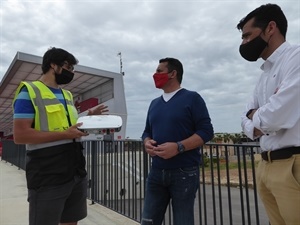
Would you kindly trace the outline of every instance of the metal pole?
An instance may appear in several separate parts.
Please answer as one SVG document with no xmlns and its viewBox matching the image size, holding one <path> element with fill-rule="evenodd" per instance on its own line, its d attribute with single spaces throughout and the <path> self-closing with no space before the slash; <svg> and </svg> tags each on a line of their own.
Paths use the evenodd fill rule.
<svg viewBox="0 0 300 225">
<path fill-rule="evenodd" d="M 119 51 L 118 55 L 120 59 L 120 74 L 124 75 L 125 74 L 122 70 L 122 66 L 123 68 L 122 63 L 122 53 L 120 52 Z"/>
<path fill-rule="evenodd" d="M 90 204 L 94 204 L 95 203 L 94 200 L 96 196 L 95 193 L 97 189 L 96 188 L 96 183 L 97 185 L 96 179 L 97 181 L 96 172 L 97 160 L 96 155 L 97 157 L 96 150 L 96 141 L 92 141 L 91 144 L 91 158 L 92 156 L 91 165 L 91 191 L 92 203 Z"/>
</svg>

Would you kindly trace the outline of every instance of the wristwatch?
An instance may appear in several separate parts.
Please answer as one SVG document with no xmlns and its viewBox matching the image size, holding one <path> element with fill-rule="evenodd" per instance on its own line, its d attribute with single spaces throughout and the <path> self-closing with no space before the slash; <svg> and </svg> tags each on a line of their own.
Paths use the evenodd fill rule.
<svg viewBox="0 0 300 225">
<path fill-rule="evenodd" d="M 178 151 L 180 154 L 184 153 L 185 149 L 184 145 L 180 142 L 177 142 L 178 150 Z"/>
<path fill-rule="evenodd" d="M 246 114 L 246 116 L 249 120 L 250 119 L 249 115 L 251 114 L 254 109 L 250 109 Z"/>
</svg>

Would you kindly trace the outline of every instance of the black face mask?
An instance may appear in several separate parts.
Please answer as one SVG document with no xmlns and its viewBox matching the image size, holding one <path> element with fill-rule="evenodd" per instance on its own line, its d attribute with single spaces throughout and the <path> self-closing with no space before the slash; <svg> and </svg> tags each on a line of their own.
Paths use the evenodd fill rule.
<svg viewBox="0 0 300 225">
<path fill-rule="evenodd" d="M 260 35 L 259 36 L 250 41 L 250 42 L 240 45 L 239 50 L 240 53 L 243 58 L 249 61 L 257 61 L 264 49 L 267 47 L 268 43 L 262 39 Z"/>
<path fill-rule="evenodd" d="M 55 71 L 55 79 L 57 84 L 59 85 L 63 84 L 67 84 L 71 82 L 73 79 L 74 75 L 75 74 L 71 72 L 63 68 L 62 67 L 62 71 L 61 74 L 57 74 Z"/>
</svg>

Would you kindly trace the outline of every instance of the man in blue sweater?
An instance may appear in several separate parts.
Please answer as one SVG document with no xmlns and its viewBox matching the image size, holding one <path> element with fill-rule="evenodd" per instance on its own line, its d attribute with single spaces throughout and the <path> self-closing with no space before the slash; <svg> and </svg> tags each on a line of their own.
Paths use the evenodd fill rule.
<svg viewBox="0 0 300 225">
<path fill-rule="evenodd" d="M 173 225 L 194 225 L 194 205 L 195 195 L 199 186 L 199 166 L 201 162 L 200 146 L 213 138 L 214 133 L 209 114 L 205 103 L 201 96 L 196 92 L 187 90 L 181 87 L 183 72 L 183 66 L 179 60 L 172 58 L 160 59 L 156 72 L 153 76 L 156 87 L 163 90 L 163 95 L 153 100 L 150 105 L 147 116 L 145 128 L 142 137 L 145 147 L 146 152 L 152 157 L 152 166 L 147 179 L 145 200 L 142 220 L 141 225 L 161 225 L 163 220 L 166 209 L 172 198 L 173 220 Z"/>
</svg>

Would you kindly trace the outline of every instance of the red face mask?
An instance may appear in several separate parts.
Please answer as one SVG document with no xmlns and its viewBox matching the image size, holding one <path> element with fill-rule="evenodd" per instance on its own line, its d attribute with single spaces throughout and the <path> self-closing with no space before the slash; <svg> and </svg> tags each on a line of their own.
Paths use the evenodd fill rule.
<svg viewBox="0 0 300 225">
<path fill-rule="evenodd" d="M 153 77 L 155 84 L 156 88 L 161 88 L 168 82 L 169 78 L 168 73 L 155 73 L 153 76 Z"/>
</svg>

